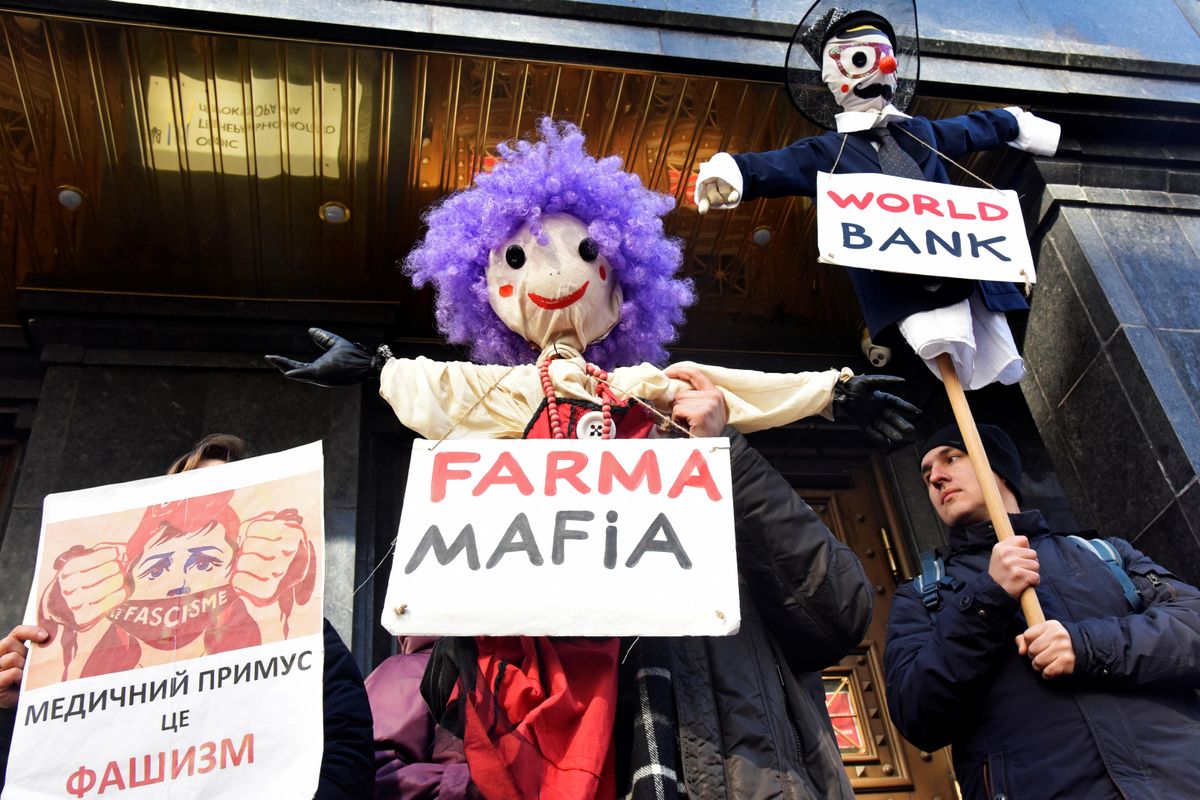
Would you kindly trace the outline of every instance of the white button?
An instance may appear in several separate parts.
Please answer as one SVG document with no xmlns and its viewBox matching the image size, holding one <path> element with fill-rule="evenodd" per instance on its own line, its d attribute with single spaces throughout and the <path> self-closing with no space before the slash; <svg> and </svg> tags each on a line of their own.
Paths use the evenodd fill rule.
<svg viewBox="0 0 1200 800">
<path fill-rule="evenodd" d="M 590 411 L 582 416 L 579 420 L 576 427 L 576 438 L 581 439 L 604 439 L 604 417 L 601 411 Z M 616 436 L 615 424 L 611 426 L 609 438 L 614 440 Z"/>
</svg>

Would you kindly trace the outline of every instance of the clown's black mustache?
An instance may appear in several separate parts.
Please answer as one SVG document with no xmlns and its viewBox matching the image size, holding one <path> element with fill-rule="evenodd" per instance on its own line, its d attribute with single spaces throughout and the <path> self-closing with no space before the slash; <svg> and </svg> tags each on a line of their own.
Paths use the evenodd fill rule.
<svg viewBox="0 0 1200 800">
<path fill-rule="evenodd" d="M 858 97 L 866 99 L 882 96 L 886 100 L 891 102 L 893 94 L 893 88 L 887 84 L 880 83 L 866 86 L 854 86 L 853 93 Z"/>
</svg>

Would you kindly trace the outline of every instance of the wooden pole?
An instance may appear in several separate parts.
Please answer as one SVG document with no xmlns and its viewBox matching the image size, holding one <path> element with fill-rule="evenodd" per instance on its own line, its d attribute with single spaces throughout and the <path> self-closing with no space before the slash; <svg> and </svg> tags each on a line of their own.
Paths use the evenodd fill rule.
<svg viewBox="0 0 1200 800">
<path fill-rule="evenodd" d="M 957 372 L 949 355 L 944 353 L 937 356 L 937 361 L 945 388 L 969 458 L 982 491 L 986 507 L 998 540 L 1004 541 L 1015 536 L 1007 511 L 1004 506 L 993 472 Z M 1033 587 L 1028 587 L 1020 594 L 1020 602 L 1028 627 L 1044 622 L 1045 617 Z"/>
</svg>

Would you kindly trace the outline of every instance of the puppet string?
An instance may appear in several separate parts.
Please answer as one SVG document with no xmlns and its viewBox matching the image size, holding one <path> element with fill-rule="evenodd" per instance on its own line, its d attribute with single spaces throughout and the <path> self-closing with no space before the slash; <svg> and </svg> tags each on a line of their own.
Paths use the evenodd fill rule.
<svg viewBox="0 0 1200 800">
<path fill-rule="evenodd" d="M 434 450 L 461 424 L 466 420 L 491 392 L 495 389 L 516 369 L 518 365 L 513 365 L 493 383 L 488 388 L 484 393 L 480 395 L 472 405 L 438 440 L 430 450 L 431 453 Z"/>
<path fill-rule="evenodd" d="M 946 155 L 942 153 L 930 144 L 909 131 L 899 126 L 893 126 L 897 129 L 900 130 L 940 157 L 944 159 L 988 187 L 997 192 L 1001 191 L 997 187 Z"/>
<path fill-rule="evenodd" d="M 359 591 L 369 583 L 375 574 L 382 566 L 389 556 L 394 552 L 397 542 L 398 537 L 393 539 L 388 549 L 371 572 L 357 588 L 352 592 L 352 597 L 357 595 Z"/>
<path fill-rule="evenodd" d="M 848 134 L 843 134 L 841 143 L 835 161 L 830 170 L 830 174 L 836 173 L 836 170 L 841 158 L 845 147 Z"/>
<path fill-rule="evenodd" d="M 610 380 L 609 388 L 622 395 L 625 399 L 633 401 L 645 408 L 662 423 L 667 424 L 675 428 L 687 437 L 693 437 L 691 431 L 683 427 L 651 405 L 635 395 L 616 386 Z"/>
</svg>

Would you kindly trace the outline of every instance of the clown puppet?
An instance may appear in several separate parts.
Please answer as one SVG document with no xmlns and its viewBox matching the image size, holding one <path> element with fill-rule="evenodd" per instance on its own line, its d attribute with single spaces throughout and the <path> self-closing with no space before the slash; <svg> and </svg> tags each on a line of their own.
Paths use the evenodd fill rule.
<svg viewBox="0 0 1200 800">
<path fill-rule="evenodd" d="M 815 197 L 817 172 L 878 173 L 949 183 L 946 161 L 1004 144 L 1039 155 L 1054 155 L 1059 137 L 1059 126 L 1016 107 L 980 111 L 940 121 L 905 114 L 915 94 L 918 54 L 914 43 L 907 52 L 896 48 L 915 41 L 915 13 L 907 2 L 857 4 L 856 11 L 818 0 L 797 30 L 788 58 L 789 95 L 811 121 L 832 130 L 795 142 L 777 151 L 738 154 L 718 153 L 701 165 L 694 198 L 700 211 L 735 208 L 744 199 L 798 195 Z M 848 270 L 873 341 L 889 345 L 898 331 L 937 376 L 936 356 L 949 354 L 966 389 L 977 389 L 996 381 L 1015 384 L 1025 372 L 1003 314 L 1029 308 L 1017 286 L 1004 282 L 940 279 L 858 269 Z M 895 19 L 910 19 L 906 36 L 897 37 Z M 871 5 L 890 12 L 888 16 L 862 7 Z"/>
<path fill-rule="evenodd" d="M 815 197 L 818 172 L 875 173 L 949 183 L 945 161 L 1005 144 L 1040 156 L 1056 153 L 1061 128 L 1018 107 L 980 111 L 939 121 L 905 114 L 915 93 L 919 64 L 915 5 L 909 0 L 838 5 L 836 0 L 816 0 L 798 27 L 788 54 L 787 82 L 792 101 L 810 120 L 830 130 L 775 151 L 737 154 L 718 153 L 700 167 L 694 198 L 700 212 L 734 208 L 744 199 L 798 195 Z M 1019 289 L 1011 283 L 925 277 L 862 269 L 848 269 L 872 340 L 887 345 L 901 337 L 944 383 L 982 485 L 1000 538 L 1012 535 L 963 391 L 998 382 L 1012 384 L 1024 377 L 1024 367 L 1004 314 L 1029 308 Z M 1022 600 L 1032 621 L 1041 617 L 1031 589 Z"/>
</svg>

